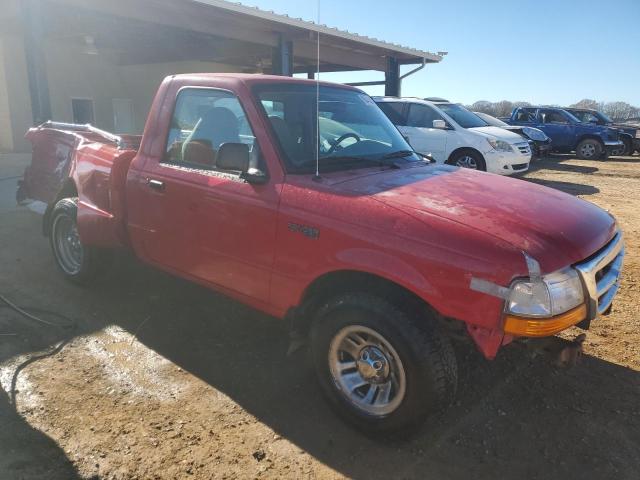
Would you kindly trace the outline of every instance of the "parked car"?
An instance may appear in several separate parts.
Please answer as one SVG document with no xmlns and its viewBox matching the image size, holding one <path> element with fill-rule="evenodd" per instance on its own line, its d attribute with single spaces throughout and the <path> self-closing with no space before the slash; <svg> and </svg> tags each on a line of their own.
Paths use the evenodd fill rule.
<svg viewBox="0 0 640 480">
<path fill-rule="evenodd" d="M 527 171 L 531 158 L 531 149 L 529 143 L 516 133 L 492 126 L 459 104 L 451 103 L 443 99 L 424 100 L 411 98 L 383 97 L 374 97 L 375 101 L 408 140 L 412 147 L 421 153 L 430 155 L 438 162 L 505 175 Z"/>
<path fill-rule="evenodd" d="M 508 130 L 509 130 L 522 136 L 528 140 L 532 150 L 532 157 L 542 158 L 551 152 L 551 140 L 542 130 L 532 127 L 511 125 L 497 118 L 482 112 L 473 112 L 490 125 Z"/>
<path fill-rule="evenodd" d="M 595 205 L 559 191 L 531 183 L 429 162 L 415 152 L 370 97 L 354 87 L 274 76 L 233 74 L 201 74 L 169 76 L 159 87 L 142 137 L 121 137 L 87 126 L 47 123 L 26 133 L 33 146 L 33 158 L 20 187 L 19 196 L 47 203 L 43 226 L 61 274 L 72 282 L 87 283 L 102 276 L 112 250 L 126 248 L 147 263 L 230 296 L 276 318 L 286 319 L 294 339 L 308 338 L 321 387 L 332 405 L 355 425 L 368 431 L 383 432 L 414 426 L 428 414 L 448 404 L 456 392 L 458 366 L 450 340 L 467 334 L 489 360 L 516 337 L 547 337 L 574 325 L 586 328 L 599 314 L 608 313 L 616 293 L 624 250 L 622 236 L 613 217 Z"/>
<path fill-rule="evenodd" d="M 582 122 L 572 114 L 561 108 L 553 107 L 519 107 L 514 109 L 511 116 L 506 122 L 512 125 L 534 127 L 543 131 L 552 141 L 552 150 L 564 153 L 575 151 L 579 159 L 604 159 L 609 154 L 624 145 L 619 138 L 619 131 L 613 128 Z"/>
<path fill-rule="evenodd" d="M 570 108 L 565 109 L 572 114 L 582 122 L 611 127 L 620 130 L 620 140 L 624 143 L 623 148 L 617 149 L 611 152 L 612 155 L 631 155 L 635 151 L 640 152 L 640 128 L 614 122 L 608 116 L 601 112 L 592 109 Z"/>
</svg>

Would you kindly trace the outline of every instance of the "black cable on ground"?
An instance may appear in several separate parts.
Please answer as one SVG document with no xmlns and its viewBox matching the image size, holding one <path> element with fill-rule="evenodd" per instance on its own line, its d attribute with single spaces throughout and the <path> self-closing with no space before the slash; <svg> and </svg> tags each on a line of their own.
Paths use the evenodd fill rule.
<svg viewBox="0 0 640 480">
<path fill-rule="evenodd" d="M 43 325 L 63 329 L 77 329 L 77 324 L 67 317 L 58 313 L 36 308 L 29 308 L 32 312 L 42 313 L 55 316 L 64 319 L 70 323 L 64 324 L 59 324 L 50 322 L 28 312 L 22 308 L 16 305 L 0 293 L 0 302 L 4 303 L 0 308 L 8 308 L 18 313 L 24 317 Z M 17 380 L 20 372 L 29 365 L 39 360 L 55 355 L 61 351 L 72 338 L 67 338 L 56 345 L 48 351 L 31 357 L 17 367 L 12 377 L 10 392 L 10 403 L 16 408 L 16 390 Z"/>
<path fill-rule="evenodd" d="M 70 322 L 66 325 L 62 324 L 53 323 L 38 317 L 26 311 L 9 300 L 0 293 L 0 301 L 6 305 L 0 305 L 0 308 L 8 308 L 35 322 L 51 327 L 68 329 L 76 327 L 76 324 L 67 317 L 57 313 L 46 310 L 33 308 L 29 308 L 30 311 L 52 315 L 62 318 Z"/>
</svg>

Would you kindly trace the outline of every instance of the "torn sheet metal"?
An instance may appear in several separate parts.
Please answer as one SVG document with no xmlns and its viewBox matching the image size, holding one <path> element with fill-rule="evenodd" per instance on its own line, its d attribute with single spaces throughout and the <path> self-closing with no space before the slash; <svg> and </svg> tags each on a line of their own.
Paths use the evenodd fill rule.
<svg viewBox="0 0 640 480">
<path fill-rule="evenodd" d="M 482 279 L 471 277 L 470 288 L 473 290 L 493 296 L 506 300 L 507 300 L 509 295 L 510 289 L 496 284 L 492 282 Z"/>
<path fill-rule="evenodd" d="M 483 293 L 505 300 L 509 299 L 510 288 L 504 287 L 495 283 L 483 279 L 472 277 L 470 283 L 471 290 L 477 291 Z M 528 269 L 530 281 L 533 283 L 540 281 L 542 277 L 539 262 L 524 252 L 522 252 Z"/>
</svg>

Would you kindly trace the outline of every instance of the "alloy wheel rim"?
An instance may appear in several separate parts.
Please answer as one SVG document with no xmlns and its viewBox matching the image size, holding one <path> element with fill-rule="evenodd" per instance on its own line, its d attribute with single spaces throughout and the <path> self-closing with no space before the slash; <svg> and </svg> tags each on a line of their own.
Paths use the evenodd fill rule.
<svg viewBox="0 0 640 480">
<path fill-rule="evenodd" d="M 581 149 L 581 152 L 583 156 L 588 158 L 592 157 L 595 153 L 595 149 L 596 150 L 594 145 L 590 143 L 586 143 L 588 144 L 583 145 Z"/>
<path fill-rule="evenodd" d="M 55 220 L 53 228 L 53 236 L 54 250 L 59 264 L 65 273 L 72 275 L 77 274 L 81 270 L 83 254 L 83 249 L 77 229 L 76 223 L 67 215 L 60 215 Z"/>
<path fill-rule="evenodd" d="M 367 327 L 355 325 L 345 327 L 338 332 L 331 341 L 328 357 L 332 378 L 341 395 L 353 406 L 370 416 L 381 417 L 387 416 L 397 409 L 404 398 L 406 390 L 406 375 L 399 355 L 390 343 L 379 333 Z"/>
<path fill-rule="evenodd" d="M 466 155 L 461 157 L 457 160 L 456 165 L 463 168 L 476 169 L 477 169 L 477 164 L 474 158 L 468 155 Z"/>
</svg>

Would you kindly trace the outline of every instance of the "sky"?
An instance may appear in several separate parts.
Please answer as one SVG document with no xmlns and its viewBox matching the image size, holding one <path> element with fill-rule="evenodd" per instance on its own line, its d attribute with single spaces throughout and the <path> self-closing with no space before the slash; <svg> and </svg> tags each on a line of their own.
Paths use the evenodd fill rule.
<svg viewBox="0 0 640 480">
<path fill-rule="evenodd" d="M 320 0 L 320 23 L 430 52 L 445 51 L 449 52 L 441 63 L 431 65 L 403 81 L 402 92 L 404 96 L 437 96 L 466 104 L 479 100 L 496 100 L 527 101 L 534 104 L 570 104 L 586 98 L 602 101 L 624 101 L 640 107 L 640 0 L 395 0 Z M 243 4 L 313 21 L 317 18 L 317 0 L 242 0 Z M 384 74 L 377 72 L 352 72 L 336 74 L 322 74 L 322 80 L 342 82 L 381 80 Z M 366 87 L 367 93 L 379 95 L 383 93 L 383 87 Z"/>
</svg>

